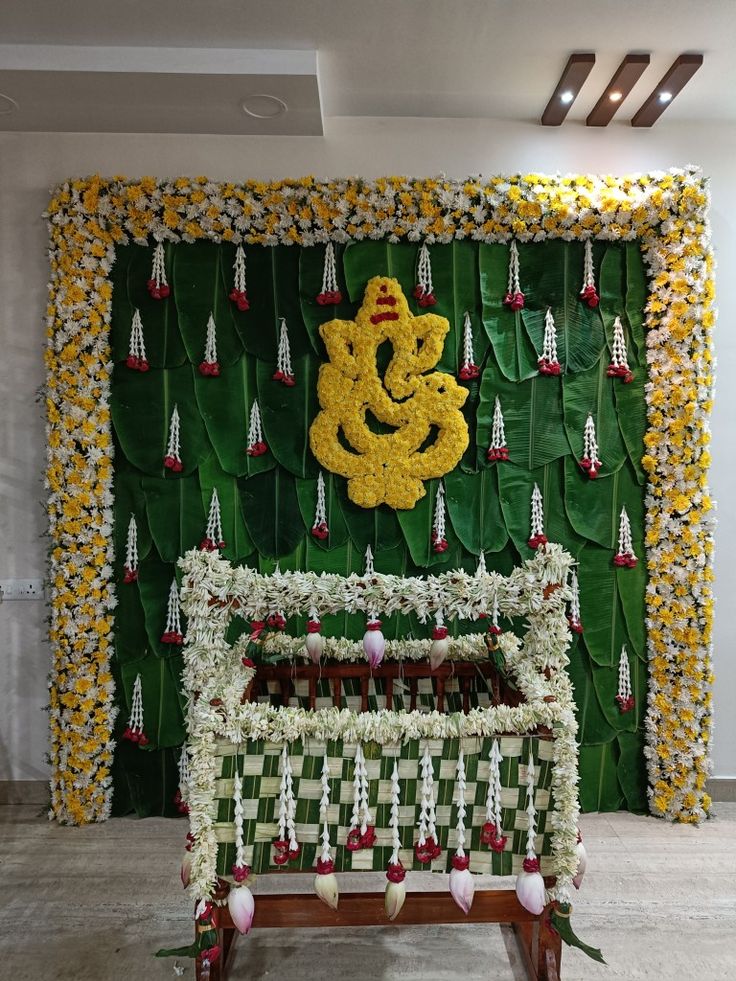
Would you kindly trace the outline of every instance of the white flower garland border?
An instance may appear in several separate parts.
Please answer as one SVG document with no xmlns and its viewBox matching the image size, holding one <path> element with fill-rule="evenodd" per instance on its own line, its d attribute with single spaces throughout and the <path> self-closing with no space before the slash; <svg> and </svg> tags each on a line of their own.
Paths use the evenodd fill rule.
<svg viewBox="0 0 736 981">
<path fill-rule="evenodd" d="M 51 817 L 74 824 L 103 820 L 111 813 L 114 691 L 110 662 L 115 595 L 112 565 L 112 441 L 109 404 L 111 272 L 116 244 L 199 240 L 302 245 L 375 239 L 444 242 L 466 238 L 483 242 L 542 241 L 553 239 L 640 240 L 651 287 L 646 308 L 648 383 L 646 538 L 648 567 L 647 618 L 650 677 L 646 740 L 651 811 L 674 820 L 697 822 L 707 814 L 711 800 L 705 792 L 711 730 L 712 504 L 707 491 L 709 416 L 713 385 L 711 332 L 715 322 L 707 183 L 697 167 L 621 177 L 522 175 L 461 180 L 405 178 L 276 181 L 221 185 L 202 177 L 170 180 L 91 177 L 64 182 L 55 189 L 47 211 L 51 270 L 47 324 L 46 378 L 48 515 L 51 544 L 50 568 L 52 672 L 50 684 Z M 91 731 L 73 721 L 80 704 L 92 698 L 96 720 Z M 691 591 L 685 601 L 674 594 L 673 572 L 686 577 Z M 683 377 L 695 379 L 677 403 L 668 396 Z M 681 445 L 670 445 L 667 430 L 686 421 Z M 78 585 L 90 587 L 90 601 L 79 604 Z M 675 732 L 687 742 L 684 749 L 673 748 Z M 71 537 L 80 544 L 76 554 L 66 548 Z M 681 709 L 687 709 L 690 721 L 680 728 Z M 73 485 L 67 479 L 73 469 L 78 482 Z"/>
</svg>

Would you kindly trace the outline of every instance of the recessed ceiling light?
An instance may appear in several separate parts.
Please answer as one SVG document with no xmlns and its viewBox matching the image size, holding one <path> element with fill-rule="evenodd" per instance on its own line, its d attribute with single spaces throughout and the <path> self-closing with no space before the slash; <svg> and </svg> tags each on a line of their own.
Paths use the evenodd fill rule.
<svg viewBox="0 0 736 981">
<path fill-rule="evenodd" d="M 566 90 L 560 94 L 560 101 L 564 104 L 568 104 L 572 102 L 574 98 L 574 94 L 571 90 Z"/>
<path fill-rule="evenodd" d="M 609 100 L 613 102 L 619 102 L 622 98 L 622 92 L 618 91 L 614 91 L 609 94 Z"/>
<path fill-rule="evenodd" d="M 254 118 L 261 119 L 272 119 L 280 116 L 287 112 L 288 108 L 286 102 L 276 96 L 265 94 L 255 94 L 249 96 L 242 100 L 241 105 L 242 110 L 248 115 Z"/>
<path fill-rule="evenodd" d="M 659 93 L 659 100 L 661 103 L 665 103 L 670 102 L 673 96 L 671 92 L 667 91 L 663 91 Z"/>
<path fill-rule="evenodd" d="M 0 115 L 8 115 L 19 109 L 19 104 L 12 98 L 4 94 L 0 93 Z"/>
</svg>

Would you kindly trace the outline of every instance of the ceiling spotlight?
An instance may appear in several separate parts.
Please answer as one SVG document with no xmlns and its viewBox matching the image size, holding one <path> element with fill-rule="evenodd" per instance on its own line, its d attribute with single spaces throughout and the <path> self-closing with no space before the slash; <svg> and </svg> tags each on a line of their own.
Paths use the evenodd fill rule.
<svg viewBox="0 0 736 981">
<path fill-rule="evenodd" d="M 566 90 L 560 94 L 560 101 L 564 104 L 568 104 L 572 102 L 574 98 L 574 94 L 571 90 Z"/>
<path fill-rule="evenodd" d="M 282 115 L 287 111 L 288 107 L 285 101 L 275 96 L 267 94 L 253 94 L 242 100 L 241 105 L 242 110 L 248 115 L 254 118 L 267 120 L 276 118 Z"/>
<path fill-rule="evenodd" d="M 673 97 L 672 93 L 668 91 L 663 91 L 659 93 L 658 99 L 662 103 L 668 103 Z"/>
<path fill-rule="evenodd" d="M 609 98 L 613 103 L 621 101 L 622 97 L 622 91 L 614 91 L 609 94 Z"/>
</svg>

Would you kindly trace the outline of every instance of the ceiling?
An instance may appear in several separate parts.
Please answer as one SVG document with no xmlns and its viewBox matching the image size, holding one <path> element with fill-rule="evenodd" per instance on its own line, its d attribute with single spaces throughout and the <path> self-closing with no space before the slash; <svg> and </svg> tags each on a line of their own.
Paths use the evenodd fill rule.
<svg viewBox="0 0 736 981">
<path fill-rule="evenodd" d="M 240 100 L 257 88 L 278 95 L 280 81 L 267 73 L 260 79 L 239 78 L 237 72 L 214 81 L 204 72 L 201 85 L 196 85 L 197 70 L 186 72 L 180 84 L 153 71 L 152 77 L 110 93 L 105 84 L 87 86 L 70 72 L 32 83 L 31 73 L 4 73 L 0 56 L 0 91 L 18 100 L 21 109 L 0 119 L 0 128 L 91 129 L 90 121 L 102 112 L 106 99 L 113 99 L 112 127 L 120 131 L 146 131 L 152 124 L 141 126 L 143 104 L 162 83 L 179 132 L 321 132 L 318 116 L 380 116 L 457 117 L 538 120 L 571 51 L 595 50 L 598 61 L 569 115 L 567 125 L 584 120 L 626 52 L 651 52 L 652 61 L 615 119 L 625 125 L 677 55 L 683 52 L 703 52 L 704 65 L 664 114 L 657 127 L 692 121 L 736 122 L 736 57 L 732 54 L 736 30 L 736 0 L 503 0 L 205 0 L 4 0 L 0 6 L 0 34 L 3 44 L 191 48 L 206 59 L 206 48 L 317 51 L 318 78 L 303 99 L 312 121 L 307 125 L 302 111 L 294 108 L 301 85 L 290 88 L 290 113 L 253 130 L 241 120 Z M 45 95 L 55 103 L 40 125 L 23 125 Z M 219 100 L 226 101 L 233 113 L 223 113 Z"/>
</svg>

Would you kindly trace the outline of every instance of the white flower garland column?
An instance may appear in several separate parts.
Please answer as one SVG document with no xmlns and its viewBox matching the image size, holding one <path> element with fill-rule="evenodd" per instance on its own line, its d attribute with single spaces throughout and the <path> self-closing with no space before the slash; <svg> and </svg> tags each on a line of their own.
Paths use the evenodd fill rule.
<svg viewBox="0 0 736 981">
<path fill-rule="evenodd" d="M 353 808 L 350 826 L 347 837 L 346 846 L 349 851 L 355 851 L 365 848 L 373 847 L 376 838 L 375 829 L 372 824 L 372 816 L 369 806 L 369 785 L 363 748 L 360 742 L 356 746 L 353 783 Z"/>
<path fill-rule="evenodd" d="M 617 554 L 613 558 L 614 565 L 618 567 L 634 568 L 638 561 L 633 549 L 630 520 L 625 505 L 621 509 L 620 518 L 618 540 L 619 542 Z"/>
<path fill-rule="evenodd" d="M 134 514 L 131 513 L 126 539 L 126 552 L 124 568 L 124 584 L 129 584 L 138 580 L 138 564 L 139 560 L 138 553 L 137 523 Z"/>
<path fill-rule="evenodd" d="M 470 313 L 466 311 L 464 315 L 463 330 L 463 360 L 458 375 L 459 379 L 463 381 L 473 380 L 479 377 L 480 373 L 480 368 L 475 362 L 473 346 L 472 325 Z"/>
<path fill-rule="evenodd" d="M 437 843 L 436 818 L 436 811 L 434 787 L 434 770 L 428 741 L 425 745 L 421 761 L 421 787 L 420 814 L 418 824 L 419 833 L 415 848 L 415 855 L 418 861 L 423 864 L 427 864 L 440 856 L 443 848 Z"/>
<path fill-rule="evenodd" d="M 275 853 L 273 860 L 276 865 L 284 865 L 291 860 L 299 857 L 301 849 L 296 837 L 295 822 L 296 803 L 293 792 L 293 772 L 287 744 L 284 743 L 281 755 L 281 777 L 278 810 L 278 837 L 273 843 Z"/>
<path fill-rule="evenodd" d="M 450 873 L 449 884 L 450 893 L 457 904 L 467 916 L 473 902 L 475 885 L 473 877 L 469 870 L 470 860 L 464 849 L 466 839 L 465 820 L 467 812 L 465 799 L 466 785 L 466 775 L 463 750 L 460 748 L 456 768 L 457 814 L 456 835 L 457 845 L 452 860 L 452 869 Z"/>
<path fill-rule="evenodd" d="M 595 425 L 592 414 L 589 413 L 584 427 L 583 440 L 583 454 L 579 462 L 580 466 L 587 474 L 590 479 L 596 479 L 602 466 L 602 462 L 598 457 L 598 446 L 596 434 Z"/>
<path fill-rule="evenodd" d="M 123 734 L 123 738 L 142 746 L 148 745 L 148 739 L 144 731 L 144 726 L 142 696 L 142 682 L 140 672 L 135 678 L 132 695 L 131 708 L 128 724 Z"/>
<path fill-rule="evenodd" d="M 180 600 L 178 587 L 176 579 L 174 577 L 170 588 L 167 606 L 167 617 L 165 629 L 161 637 L 161 643 L 171 644 L 179 646 L 183 645 L 184 639 L 181 624 Z"/>
<path fill-rule="evenodd" d="M 170 420 L 168 440 L 166 452 L 163 462 L 163 467 L 177 473 L 182 472 L 183 466 L 180 453 L 181 449 L 180 444 L 180 420 L 177 403 L 173 408 Z"/>
<path fill-rule="evenodd" d="M 156 246 L 153 254 L 151 278 L 147 281 L 147 288 L 150 295 L 153 299 L 166 299 L 170 294 L 170 288 L 167 280 L 165 266 L 165 253 L 163 243 L 159 242 Z"/>
<path fill-rule="evenodd" d="M 363 648 L 365 656 L 371 670 L 375 670 L 381 663 L 385 653 L 386 641 L 381 629 L 382 623 L 376 610 L 370 609 L 367 613 L 366 629 L 363 639 Z M 365 554 L 364 576 L 374 576 L 374 565 L 372 549 L 368 544 Z"/>
<path fill-rule="evenodd" d="M 329 529 L 327 521 L 326 499 L 325 483 L 323 473 L 320 469 L 317 480 L 317 497 L 314 520 L 310 532 L 313 537 L 319 540 L 326 540 L 329 536 Z"/>
<path fill-rule="evenodd" d="M 323 270 L 323 275 L 321 291 L 316 298 L 316 302 L 322 306 L 339 304 L 342 300 L 342 295 L 338 287 L 335 256 L 333 243 L 329 241 L 326 246 Z"/>
<path fill-rule="evenodd" d="M 503 462 L 509 460 L 509 452 L 506 441 L 504 421 L 499 396 L 495 397 L 492 425 L 491 439 L 489 447 L 487 451 L 487 458 L 489 462 Z"/>
<path fill-rule="evenodd" d="M 448 547 L 448 543 L 446 537 L 446 515 L 445 492 L 444 485 L 441 480 L 438 485 L 435 500 L 432 530 L 431 535 L 431 543 L 433 552 L 437 554 L 444 553 Z"/>
<path fill-rule="evenodd" d="M 545 322 L 542 353 L 538 360 L 539 373 L 543 375 L 556 376 L 561 375 L 561 366 L 558 360 L 557 345 L 557 334 L 554 319 L 551 308 L 548 308 L 545 315 Z"/>
<path fill-rule="evenodd" d="M 592 240 L 586 239 L 584 247 L 584 258 L 583 285 L 580 292 L 579 297 L 589 308 L 594 309 L 599 305 L 600 299 L 595 286 L 595 277 L 592 250 Z"/>
<path fill-rule="evenodd" d="M 204 358 L 198 367 L 199 373 L 205 377 L 217 377 L 220 373 L 220 366 L 217 356 L 216 331 L 216 326 L 213 314 L 211 311 L 207 322 Z"/>
<path fill-rule="evenodd" d="M 260 410 L 258 400 L 254 399 L 251 408 L 248 428 L 246 452 L 248 456 L 255 457 L 263 455 L 267 452 L 268 447 L 264 439 Z"/>
<path fill-rule="evenodd" d="M 188 803 L 191 778 L 188 748 L 186 742 L 181 749 L 177 766 L 179 778 L 178 788 L 173 798 L 179 812 L 185 815 L 189 813 Z"/>
<path fill-rule="evenodd" d="M 435 624 L 432 631 L 432 639 L 429 652 L 429 661 L 432 671 L 436 670 L 443 662 L 446 659 L 449 649 L 448 629 L 444 621 L 444 617 L 442 609 L 438 609 L 435 614 Z"/>
<path fill-rule="evenodd" d="M 630 711 L 634 708 L 635 702 L 631 684 L 630 661 L 625 643 L 621 649 L 619 662 L 618 675 L 618 687 L 615 699 L 622 714 Z"/>
<path fill-rule="evenodd" d="M 544 532 L 544 517 L 543 500 L 541 492 L 537 484 L 535 483 L 532 494 L 531 501 L 531 533 L 528 543 L 529 547 L 535 549 L 539 548 L 542 544 L 547 544 L 548 540 Z"/>
<path fill-rule="evenodd" d="M 217 489 L 213 487 L 210 503 L 205 536 L 198 546 L 201 551 L 208 551 L 212 552 L 224 549 L 226 544 L 223 539 L 221 515 L 221 509 Z"/>
<path fill-rule="evenodd" d="M 131 326 L 129 353 L 126 359 L 126 366 L 130 369 L 139 371 L 144 373 L 148 371 L 150 367 L 146 355 L 142 324 L 140 312 L 137 308 L 133 315 Z"/>
<path fill-rule="evenodd" d="M 624 332 L 620 317 L 616 316 L 614 323 L 614 328 L 611 360 L 607 369 L 607 377 L 620 377 L 623 383 L 627 384 L 633 381 L 633 373 L 629 367 L 626 343 Z"/>
<path fill-rule="evenodd" d="M 250 930 L 254 914 L 254 900 L 251 892 L 246 883 L 251 874 L 251 870 L 245 860 L 245 854 L 243 834 L 244 811 L 242 797 L 242 778 L 236 770 L 233 780 L 234 787 L 233 792 L 235 839 L 236 854 L 234 863 L 231 871 L 236 884 L 228 892 L 228 906 L 232 921 L 241 934 L 247 934 Z"/>
<path fill-rule="evenodd" d="M 486 819 L 481 832 L 481 841 L 490 846 L 494 852 L 503 852 L 508 839 L 503 833 L 502 822 L 501 787 L 500 767 L 503 760 L 498 739 L 494 739 L 492 745 L 489 758 L 490 764 L 488 789 L 486 803 Z"/>
<path fill-rule="evenodd" d="M 583 625 L 581 619 L 579 586 L 578 578 L 574 569 L 571 573 L 570 582 L 571 591 L 570 612 L 568 617 L 568 621 L 571 631 L 579 634 L 583 634 Z"/>
<path fill-rule="evenodd" d="M 519 260 L 518 247 L 516 241 L 512 239 L 510 243 L 509 254 L 508 281 L 507 291 L 503 299 L 504 305 L 509 306 L 513 312 L 517 312 L 524 308 L 525 302 L 525 297 L 520 287 L 519 264 Z"/>
<path fill-rule="evenodd" d="M 242 246 L 238 246 L 236 250 L 234 265 L 234 284 L 232 289 L 229 294 L 229 299 L 234 303 L 240 312 L 245 312 L 249 310 L 249 303 L 247 295 L 246 276 L 246 265 L 245 254 Z"/>
<path fill-rule="evenodd" d="M 280 318 L 280 324 L 276 371 L 272 375 L 273 380 L 278 381 L 288 387 L 292 387 L 296 384 L 291 359 L 290 344 L 287 324 L 285 318 Z"/>
<path fill-rule="evenodd" d="M 329 766 L 327 752 L 325 751 L 321 776 L 320 819 L 322 823 L 321 840 L 321 851 L 316 863 L 317 873 L 314 884 L 315 890 L 320 899 L 333 909 L 337 909 L 339 897 L 338 885 L 334 870 L 334 863 L 331 852 L 328 818 L 328 810 L 330 801 Z"/>
<path fill-rule="evenodd" d="M 436 298 L 434 294 L 433 289 L 430 254 L 425 242 L 420 248 L 417 267 L 417 284 L 414 289 L 413 294 L 421 308 L 436 305 Z"/>
<path fill-rule="evenodd" d="M 391 805 L 389 823 L 392 836 L 392 850 L 386 875 L 388 881 L 385 893 L 385 910 L 389 919 L 393 920 L 397 917 L 403 906 L 406 897 L 405 880 L 406 872 L 400 860 L 399 853 L 401 844 L 399 831 L 400 823 L 399 809 L 400 805 L 400 789 L 398 765 L 395 760 L 391 778 Z"/>
<path fill-rule="evenodd" d="M 536 854 L 536 810 L 534 801 L 535 795 L 535 770 L 533 758 L 530 751 L 526 772 L 527 802 L 526 812 L 528 820 L 527 843 L 526 856 L 524 860 L 522 870 L 517 874 L 516 889 L 517 897 L 522 906 L 533 914 L 538 915 L 542 913 L 546 904 L 546 892 L 543 878 L 540 871 L 540 864 Z"/>
</svg>

